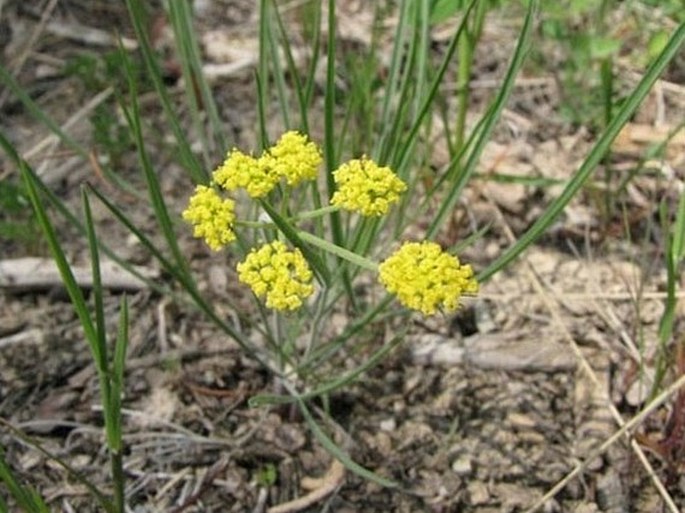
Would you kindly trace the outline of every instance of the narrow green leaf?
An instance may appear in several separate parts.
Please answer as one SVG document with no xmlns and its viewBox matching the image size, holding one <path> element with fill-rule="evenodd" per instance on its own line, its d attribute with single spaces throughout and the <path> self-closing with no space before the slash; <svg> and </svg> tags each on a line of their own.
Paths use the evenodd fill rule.
<svg viewBox="0 0 685 513">
<path fill-rule="evenodd" d="M 284 218 L 266 201 L 260 199 L 259 203 L 279 229 L 291 243 L 302 251 L 304 257 L 314 269 L 317 275 L 326 286 L 330 285 L 331 281 L 330 273 L 325 265 L 325 261 L 304 242 L 295 228 Z"/>
<path fill-rule="evenodd" d="M 176 44 L 180 59 L 186 88 L 186 96 L 190 105 L 197 132 L 202 137 L 206 158 L 206 164 L 209 164 L 209 157 L 215 150 L 217 145 L 223 151 L 227 150 L 227 145 L 222 124 L 214 97 L 203 73 L 201 55 L 196 35 L 193 29 L 193 20 L 192 3 L 186 1 L 168 0 L 167 5 L 170 19 L 175 35 L 174 40 Z M 214 139 L 213 144 L 209 144 L 205 132 L 203 119 L 200 113 L 201 109 L 205 111 L 211 125 Z"/>
<path fill-rule="evenodd" d="M 398 483 L 386 478 L 380 476 L 356 463 L 332 440 L 325 433 L 318 424 L 307 407 L 304 401 L 299 400 L 298 405 L 308 425 L 315 437 L 330 454 L 337 459 L 349 470 L 355 474 L 365 479 L 387 488 L 394 488 L 398 487 Z"/>
<path fill-rule="evenodd" d="M 104 310 L 103 288 L 101 280 L 100 261 L 97 239 L 89 201 L 84 188 L 81 192 L 87 236 L 90 254 L 92 278 L 93 279 L 92 294 L 94 301 L 95 327 L 97 336 L 96 340 L 100 360 L 95 362 L 101 376 L 106 376 L 108 372 L 108 364 L 105 315 Z M 108 399 L 108 390 L 103 390 L 104 396 Z M 103 404 L 103 406 L 107 412 L 107 403 Z"/>
<path fill-rule="evenodd" d="M 528 9 L 515 51 L 501 87 L 492 105 L 488 110 L 467 161 L 457 177 L 452 176 L 454 179 L 448 192 L 431 224 L 427 233 L 427 238 L 432 239 L 436 234 L 446 218 L 454 209 L 460 197 L 461 192 L 474 172 L 483 150 L 508 99 L 513 89 L 516 77 L 522 66 L 529 48 L 531 36 L 534 24 L 534 18 L 539 8 L 539 0 L 530 0 Z"/>
<path fill-rule="evenodd" d="M 106 513 L 122 513 L 121 511 L 117 511 L 111 501 L 101 493 L 95 485 L 72 467 L 64 460 L 57 455 L 44 448 L 42 444 L 35 439 L 29 436 L 6 420 L 0 416 L 0 424 L 9 430 L 24 443 L 36 450 L 48 459 L 55 462 L 64 469 L 71 479 L 83 485 Z M 43 513 L 42 509 L 39 513 Z"/>
<path fill-rule="evenodd" d="M 39 495 L 29 486 L 22 485 L 16 478 L 12 470 L 6 461 L 1 446 L 0 448 L 0 481 L 4 483 L 17 504 L 27 513 L 49 513 L 48 507 Z M 0 510 L 4 503 L 4 511 L 8 511 L 6 503 L 0 501 Z"/>
<path fill-rule="evenodd" d="M 166 116 L 167 121 L 175 137 L 179 153 L 184 167 L 188 170 L 191 177 L 195 183 L 206 183 L 209 178 L 208 173 L 195 156 L 188 140 L 175 113 L 170 96 L 166 89 L 161 70 L 157 62 L 157 58 L 149 40 L 148 31 L 149 26 L 144 4 L 141 0 L 125 0 L 130 17 L 149 77 L 152 81 Z M 135 78 L 127 70 L 129 82 L 135 82 Z"/>
<path fill-rule="evenodd" d="M 685 190 L 681 191 L 677 210 L 675 223 L 673 229 L 673 236 L 672 253 L 674 261 L 678 264 L 685 258 Z"/>
<path fill-rule="evenodd" d="M 329 381 L 321 385 L 314 390 L 297 396 L 288 396 L 268 394 L 263 394 L 251 397 L 248 402 L 250 407 L 257 407 L 265 405 L 282 404 L 290 403 L 300 400 L 307 400 L 331 393 L 353 382 L 362 374 L 376 365 L 398 345 L 403 341 L 406 329 L 400 334 L 396 335 L 390 342 L 384 345 L 373 354 L 361 365 L 344 375 Z"/>
<path fill-rule="evenodd" d="M 25 89 L 18 84 L 1 63 L 0 66 L 0 79 L 22 103 L 29 113 L 51 130 L 64 144 L 73 150 L 82 157 L 87 158 L 88 151 L 67 134 L 54 122 L 52 118 L 45 114 L 41 108 L 30 98 Z"/>
<path fill-rule="evenodd" d="M 123 60 L 131 92 L 130 99 L 131 105 L 130 109 L 122 105 L 122 110 L 132 131 L 136 145 L 141 166 L 146 182 L 151 204 L 165 240 L 172 254 L 175 264 L 178 268 L 179 272 L 188 282 L 193 280 L 185 257 L 178 244 L 178 240 L 161 189 L 157 175 L 154 170 L 147 151 L 142 129 L 141 118 L 137 96 L 137 88 L 129 59 L 126 56 Z"/>
<path fill-rule="evenodd" d="M 98 339 L 98 335 L 89 313 L 82 291 L 75 278 L 57 237 L 38 192 L 32 173 L 24 161 L 19 161 L 21 174 L 38 222 L 42 230 L 52 255 L 58 268 L 64 284 L 84 331 L 85 336 L 93 355 L 94 359 L 98 362 L 102 361 Z"/>
<path fill-rule="evenodd" d="M 552 203 L 531 227 L 520 237 L 518 241 L 478 275 L 478 280 L 484 282 L 518 256 L 540 236 L 553 222 L 586 181 L 609 149 L 612 143 L 622 128 L 629 120 L 649 92 L 653 85 L 680 48 L 685 40 L 685 23 L 681 23 L 674 32 L 664 50 L 648 69 L 638 85 L 615 114 L 611 122 L 605 129 L 576 173 L 569 182 L 558 198 Z"/>
</svg>

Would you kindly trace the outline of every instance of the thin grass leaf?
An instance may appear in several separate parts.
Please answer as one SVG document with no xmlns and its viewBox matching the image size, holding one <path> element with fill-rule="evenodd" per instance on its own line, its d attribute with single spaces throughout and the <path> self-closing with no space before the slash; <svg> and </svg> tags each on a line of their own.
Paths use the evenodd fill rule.
<svg viewBox="0 0 685 513">
<path fill-rule="evenodd" d="M 64 144 L 85 159 L 88 157 L 88 152 L 85 147 L 76 142 L 73 138 L 64 132 L 54 121 L 50 116 L 46 115 L 43 111 L 31 98 L 26 92 L 26 90 L 20 86 L 2 64 L 0 64 L 0 79 L 22 103 L 29 113 L 51 130 Z"/>
<path fill-rule="evenodd" d="M 205 78 L 203 71 L 200 51 L 192 24 L 193 18 L 192 3 L 186 1 L 168 0 L 167 4 L 170 19 L 175 35 L 174 40 L 177 45 L 186 87 L 186 95 L 189 101 L 196 128 L 202 139 L 205 151 L 206 164 L 210 164 L 209 156 L 214 152 L 217 146 L 223 150 L 227 148 L 223 128 L 212 92 Z M 205 110 L 212 128 L 213 144 L 209 144 L 199 110 Z"/>
<path fill-rule="evenodd" d="M 397 169 L 404 169 L 414 142 L 418 136 L 418 133 L 428 114 L 434 98 L 443 82 L 444 76 L 449 66 L 451 60 L 457 48 L 458 39 L 466 27 L 468 17 L 474 6 L 479 0 L 472 0 L 469 4 L 465 11 L 462 19 L 448 47 L 444 57 L 431 85 L 428 89 L 428 93 L 410 129 L 407 136 L 399 147 L 401 148 L 397 156 L 394 160 L 394 164 Z"/>
<path fill-rule="evenodd" d="M 516 48 L 513 55 L 502 85 L 491 107 L 489 108 L 472 150 L 463 168 L 452 182 L 446 197 L 442 202 L 439 210 L 428 229 L 426 237 L 432 239 L 443 224 L 447 216 L 452 213 L 461 195 L 461 192 L 474 172 L 483 150 L 489 140 L 496 123 L 513 89 L 516 77 L 522 66 L 530 46 L 534 18 L 539 8 L 539 0 L 531 0 L 528 5 L 528 9 L 524 21 Z M 448 176 L 453 174 L 448 171 Z"/>
<path fill-rule="evenodd" d="M 91 294 L 94 301 L 94 312 L 96 339 L 100 360 L 95 362 L 100 375 L 104 377 L 108 372 L 108 364 L 105 315 L 104 310 L 103 289 L 101 280 L 100 261 L 98 249 L 98 241 L 96 235 L 89 201 L 84 188 L 81 192 L 85 223 L 86 230 L 90 254 L 92 279 L 92 290 Z M 104 396 L 109 400 L 109 390 L 103 389 Z M 106 414 L 108 410 L 107 405 L 103 404 Z"/>
<path fill-rule="evenodd" d="M 382 477 L 354 462 L 334 441 L 329 438 L 316 421 L 307 407 L 304 401 L 298 399 L 298 406 L 310 429 L 315 437 L 323 447 L 326 450 L 334 457 L 340 461 L 345 467 L 353 473 L 367 480 L 387 488 L 394 488 L 398 487 L 398 483 Z"/>
<path fill-rule="evenodd" d="M 144 5 L 141 0 L 125 0 L 132 24 L 139 44 L 139 48 L 146 66 L 148 76 L 152 82 L 166 116 L 167 121 L 174 135 L 183 166 L 187 169 L 194 183 L 207 183 L 209 175 L 195 156 L 192 150 L 173 108 L 172 103 L 163 80 L 162 73 L 149 40 L 147 29 L 148 25 Z M 129 81 L 133 79 L 129 72 Z"/>
<path fill-rule="evenodd" d="M 123 464 L 123 446 L 122 441 L 123 437 L 121 405 L 121 399 L 123 394 L 125 362 L 128 343 L 128 306 L 126 295 L 123 295 L 120 304 L 120 311 L 117 335 L 115 342 L 114 355 L 110 375 L 110 394 L 109 406 L 111 411 L 112 425 L 110 429 L 111 437 L 109 444 L 112 472 L 112 477 L 114 484 L 114 503 L 118 511 L 125 513 L 125 474 Z"/>
<path fill-rule="evenodd" d="M 397 335 L 389 342 L 375 352 L 361 365 L 344 375 L 323 384 L 311 391 L 297 396 L 288 396 L 268 394 L 262 394 L 251 397 L 248 401 L 249 407 L 258 407 L 266 405 L 274 405 L 291 403 L 300 400 L 307 400 L 319 397 L 326 394 L 329 394 L 351 383 L 364 373 L 376 365 L 396 347 L 403 341 L 406 333 L 406 328 L 402 333 Z"/>
<path fill-rule="evenodd" d="M 10 431 L 18 438 L 27 445 L 38 451 L 49 460 L 55 462 L 64 469 L 71 479 L 83 485 L 106 513 L 123 513 L 116 509 L 110 500 L 101 493 L 98 488 L 61 458 L 55 454 L 47 450 L 36 440 L 14 426 L 2 417 L 0 417 L 0 425 L 2 425 Z"/>
<path fill-rule="evenodd" d="M 297 97 L 300 116 L 300 124 L 303 132 L 309 133 L 307 101 L 306 93 L 300 79 L 300 73 L 295 62 L 288 36 L 288 32 L 284 24 L 275 0 L 273 0 L 273 10 L 274 16 L 282 44 L 287 65 L 288 73 L 292 81 L 292 87 Z M 271 40 L 275 46 L 275 38 L 271 38 Z"/>
<path fill-rule="evenodd" d="M 28 513 L 49 513 L 49 509 L 43 500 L 34 489 L 29 486 L 25 486 L 18 481 L 8 463 L 6 462 L 2 448 L 0 446 L 0 482 L 3 482 L 18 505 L 21 509 Z M 8 511 L 6 503 L 2 502 L 0 496 L 0 510 L 2 510 L 4 504 L 4 511 Z"/>
<path fill-rule="evenodd" d="M 172 221 L 166 206 L 157 175 L 154 170 L 147 151 L 141 124 L 141 118 L 137 96 L 137 87 L 129 59 L 125 57 L 123 61 L 131 93 L 130 98 L 130 109 L 122 106 L 122 110 L 135 139 L 140 164 L 145 178 L 152 207 L 163 235 L 173 257 L 174 263 L 178 268 L 178 273 L 184 276 L 185 280 L 192 281 L 192 277 L 186 260 L 178 244 L 178 238 L 174 230 Z"/>
<path fill-rule="evenodd" d="M 111 448 L 121 453 L 121 400 L 123 392 L 126 356 L 129 338 L 128 328 L 129 324 L 129 316 L 127 296 L 123 294 L 120 303 L 118 328 L 114 351 L 114 356 L 112 361 L 111 382 L 111 408 L 116 414 L 118 421 L 118 437 L 117 444 Z"/>
<path fill-rule="evenodd" d="M 675 223 L 673 229 L 673 234 L 672 253 L 674 261 L 678 264 L 685 258 L 685 190 L 683 190 L 680 195 Z"/>
<path fill-rule="evenodd" d="M 553 201 L 550 205 L 530 228 L 520 237 L 518 241 L 478 275 L 477 279 L 482 282 L 486 281 L 518 256 L 541 235 L 544 233 L 587 180 L 606 153 L 623 126 L 627 123 L 666 67 L 676 54 L 685 40 L 685 23 L 681 23 L 674 32 L 664 49 L 650 66 L 638 85 L 615 114 L 611 122 L 603 132 L 578 170 L 557 199 Z"/>
<path fill-rule="evenodd" d="M 100 363 L 103 358 L 98 341 L 98 335 L 92 320 L 81 289 L 74 276 L 51 223 L 39 194 L 31 172 L 25 162 L 20 160 L 19 165 L 21 174 L 38 223 L 42 230 L 51 253 L 59 270 L 61 277 L 84 331 L 85 338 L 88 343 L 95 361 Z"/>
<path fill-rule="evenodd" d="M 309 247 L 309 245 L 303 241 L 295 227 L 294 227 L 283 217 L 266 201 L 260 200 L 259 203 L 279 229 L 291 243 L 302 251 L 304 257 L 314 269 L 317 275 L 324 284 L 328 286 L 331 282 L 331 277 L 323 259 Z"/>
<path fill-rule="evenodd" d="M 336 188 L 333 173 L 337 166 L 337 156 L 335 150 L 335 107 L 336 103 L 335 84 L 336 48 L 336 11 L 335 0 L 328 0 L 328 9 L 327 28 L 328 32 L 327 47 L 327 58 L 324 106 L 324 154 L 326 165 L 326 180 L 328 199 L 332 198 Z M 339 212 L 332 212 L 329 216 L 331 224 L 333 242 L 339 246 L 345 246 Z"/>
<path fill-rule="evenodd" d="M 275 84 L 278 101 L 280 107 L 283 124 L 286 129 L 290 129 L 292 126 L 290 118 L 290 106 L 288 90 L 285 80 L 285 75 L 284 68 L 281 62 L 278 43 L 276 39 L 276 31 L 270 29 L 267 32 L 267 43 L 273 69 L 272 76 Z M 273 11 L 278 11 L 275 2 L 273 6 Z"/>
<path fill-rule="evenodd" d="M 268 110 L 269 100 L 266 87 L 268 86 L 269 79 L 268 50 L 269 47 L 268 36 L 270 30 L 269 23 L 269 0 L 260 0 L 259 7 L 259 51 L 258 68 L 256 72 L 257 98 L 257 104 L 261 149 L 267 148 L 269 144 L 266 119 Z"/>
</svg>

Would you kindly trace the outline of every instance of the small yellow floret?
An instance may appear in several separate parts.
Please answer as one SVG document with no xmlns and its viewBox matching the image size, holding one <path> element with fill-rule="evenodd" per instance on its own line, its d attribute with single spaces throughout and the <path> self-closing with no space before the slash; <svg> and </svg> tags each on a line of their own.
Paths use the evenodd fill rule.
<svg viewBox="0 0 685 513">
<path fill-rule="evenodd" d="M 214 188 L 206 186 L 198 185 L 193 196 L 189 199 L 189 204 L 182 214 L 183 219 L 194 225 L 194 236 L 198 238 L 204 238 L 210 248 L 217 251 L 232 241 L 236 238 L 233 228 L 235 217 L 234 209 L 235 205 L 231 199 L 222 199 Z"/>
<path fill-rule="evenodd" d="M 302 306 L 303 301 L 313 293 L 314 288 L 311 283 L 313 274 L 306 260 L 298 249 L 289 251 L 283 242 L 276 241 L 252 250 L 247 256 L 244 261 L 238 264 L 237 268 L 239 280 L 250 287 L 259 298 L 266 296 L 266 307 L 278 310 L 294 310 Z"/>
<path fill-rule="evenodd" d="M 293 186 L 303 181 L 316 179 L 318 172 L 318 168 L 322 161 L 321 153 L 316 144 L 308 140 L 306 136 L 294 131 L 289 131 L 284 133 L 278 141 L 263 156 L 268 166 L 275 175 L 285 177 L 287 184 Z"/>
<path fill-rule="evenodd" d="M 459 305 L 459 300 L 462 294 L 477 294 L 479 287 L 470 265 L 461 265 L 457 257 L 444 252 L 438 244 L 430 242 L 421 243 L 404 243 L 401 248 L 379 265 L 379 281 L 388 291 L 397 295 L 399 301 L 408 308 L 420 311 L 425 315 L 434 315 L 439 307 L 446 312 L 454 311 Z"/>
<path fill-rule="evenodd" d="M 223 188 L 229 190 L 233 190 L 243 187 L 251 198 L 259 198 L 268 194 L 274 188 L 280 177 L 271 169 L 270 160 L 264 157 L 258 158 L 247 155 L 236 149 L 232 149 L 228 154 L 223 164 L 213 172 L 213 180 Z"/>
<path fill-rule="evenodd" d="M 334 180 L 338 187 L 332 198 L 331 203 L 347 210 L 356 211 L 365 216 L 380 216 L 386 214 L 391 204 L 399 200 L 400 194 L 406 190 L 406 184 L 391 171 L 390 167 L 380 167 L 373 161 L 364 156 L 360 159 L 352 160 L 340 166 L 334 173 Z"/>
</svg>

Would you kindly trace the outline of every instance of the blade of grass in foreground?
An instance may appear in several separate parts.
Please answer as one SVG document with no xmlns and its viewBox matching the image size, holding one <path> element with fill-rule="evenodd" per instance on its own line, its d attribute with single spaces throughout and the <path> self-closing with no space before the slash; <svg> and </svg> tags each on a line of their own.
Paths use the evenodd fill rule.
<svg viewBox="0 0 685 513">
<path fill-rule="evenodd" d="M 31 447 L 39 452 L 49 460 L 54 461 L 67 472 L 69 478 L 83 485 L 106 513 L 123 513 L 116 510 L 111 502 L 101 493 L 97 487 L 57 455 L 47 450 L 36 440 L 27 435 L 22 431 L 14 426 L 6 420 L 0 417 L 0 424 L 10 431 L 26 445 Z"/>
<path fill-rule="evenodd" d="M 334 441 L 329 438 L 316 421 L 303 400 L 298 400 L 298 405 L 308 425 L 315 437 L 330 454 L 337 459 L 349 470 L 358 476 L 387 488 L 395 488 L 399 485 L 391 480 L 382 477 L 354 462 Z"/>
<path fill-rule="evenodd" d="M 178 270 L 178 274 L 182 275 L 188 281 L 193 281 L 192 275 L 189 270 L 188 264 L 178 244 L 178 239 L 173 228 L 173 223 L 170 216 L 162 193 L 157 175 L 154 170 L 147 151 L 143 132 L 137 94 L 137 86 L 131 64 L 127 56 L 123 54 L 123 62 L 131 93 L 130 98 L 130 109 L 123 105 L 122 110 L 133 135 L 141 167 L 145 178 L 150 199 L 157 221 L 173 257 L 174 263 Z"/>
<path fill-rule="evenodd" d="M 84 187 L 81 192 L 92 268 L 93 283 L 92 292 L 94 302 L 97 343 L 101 360 L 94 362 L 98 371 L 107 443 L 109 451 L 111 469 L 114 486 L 114 504 L 117 511 L 123 513 L 125 509 L 125 492 L 123 464 L 121 450 L 122 433 L 121 428 L 121 413 L 120 408 L 121 386 L 119 381 L 116 387 L 113 379 L 115 374 L 110 367 L 106 336 L 107 330 L 105 319 L 103 289 L 101 278 L 99 248 L 99 244 L 96 234 L 89 200 Z M 127 312 L 121 312 L 120 319 L 127 319 Z M 122 350 L 118 347 L 122 343 L 117 338 L 117 352 Z"/>
<path fill-rule="evenodd" d="M 682 45 L 685 40 L 685 23 L 682 23 L 673 34 L 664 49 L 651 65 L 638 85 L 633 92 L 625 101 L 593 147 L 585 160 L 557 199 L 549 206 L 528 231 L 523 234 L 516 243 L 478 275 L 478 280 L 482 282 L 487 280 L 517 257 L 541 235 L 545 232 L 586 181 L 609 149 L 611 144 L 622 128 L 628 121 L 649 92 L 656 81 Z"/>
<path fill-rule="evenodd" d="M 0 446 L 0 482 L 3 482 L 18 505 L 21 509 L 28 513 L 49 513 L 49 509 L 43 500 L 34 489 L 19 482 L 4 458 L 4 453 Z M 10 511 L 0 495 L 0 511 Z"/>
<path fill-rule="evenodd" d="M 57 237 L 53 226 L 49 219 L 36 185 L 33 180 L 33 175 L 23 161 L 19 160 L 20 171 L 26 187 L 29 198 L 54 260 L 60 272 L 61 277 L 78 317 L 97 369 L 101 391 L 102 404 L 105 412 L 105 423 L 109 425 L 109 415 L 111 411 L 109 405 L 110 389 L 107 374 L 107 363 L 106 347 L 102 343 L 103 338 L 98 332 L 98 327 L 94 324 L 82 291 L 75 278 Z M 118 509 L 106 500 L 106 504 L 100 503 L 106 510 L 121 513 L 124 509 Z M 99 271 L 95 272 L 94 279 L 97 279 Z"/>
<path fill-rule="evenodd" d="M 200 51 L 192 24 L 193 20 L 192 2 L 169 0 L 167 4 L 167 10 L 175 35 L 174 40 L 178 46 L 178 50 L 186 85 L 186 96 L 190 105 L 197 132 L 200 136 L 205 148 L 206 164 L 210 164 L 209 157 L 217 145 L 223 152 L 227 149 L 224 133 L 217 106 L 203 72 Z M 200 113 L 200 109 L 206 112 L 212 129 L 213 145 L 208 142 Z"/>
<path fill-rule="evenodd" d="M 539 9 L 539 0 L 532 0 L 529 4 L 519 39 L 510 64 L 499 92 L 484 118 L 484 122 L 464 167 L 459 170 L 459 175 L 455 176 L 456 167 L 447 172 L 449 177 L 453 179 L 449 192 L 440 207 L 427 232 L 427 238 L 432 239 L 443 225 L 445 219 L 454 209 L 461 195 L 462 190 L 474 172 L 483 150 L 488 141 L 514 86 L 516 77 L 522 66 L 528 51 L 535 17 Z"/>
<path fill-rule="evenodd" d="M 208 181 L 208 174 L 195 156 L 172 106 L 171 100 L 165 86 L 160 68 L 148 37 L 145 10 L 144 4 L 139 0 L 126 0 L 126 4 L 147 71 L 156 91 L 170 127 L 175 137 L 182 162 L 195 183 L 204 183 Z"/>
</svg>

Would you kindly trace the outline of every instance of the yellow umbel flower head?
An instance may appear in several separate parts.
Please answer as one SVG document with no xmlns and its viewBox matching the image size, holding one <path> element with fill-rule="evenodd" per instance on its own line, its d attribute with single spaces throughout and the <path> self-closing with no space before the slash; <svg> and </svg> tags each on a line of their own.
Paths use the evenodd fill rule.
<svg viewBox="0 0 685 513">
<path fill-rule="evenodd" d="M 334 173 L 334 180 L 338 187 L 332 198 L 331 203 L 347 210 L 356 211 L 365 216 L 380 216 L 386 214 L 391 204 L 398 200 L 401 193 L 407 189 L 406 184 L 392 172 L 391 168 L 378 166 L 375 162 L 364 156 L 360 159 L 355 159 L 341 165 Z"/>
<path fill-rule="evenodd" d="M 272 173 L 279 177 L 284 177 L 288 185 L 294 186 L 303 181 L 316 179 L 318 172 L 318 168 L 322 161 L 321 153 L 316 144 L 308 140 L 306 136 L 294 131 L 288 131 L 283 134 L 276 144 L 269 148 L 262 158 L 265 160 Z"/>
<path fill-rule="evenodd" d="M 217 251 L 232 241 L 236 238 L 233 228 L 235 217 L 234 209 L 235 205 L 231 199 L 222 199 L 214 188 L 202 185 L 198 185 L 193 196 L 190 198 L 188 207 L 182 213 L 183 219 L 194 225 L 194 237 L 204 238 L 210 248 Z"/>
<path fill-rule="evenodd" d="M 459 300 L 462 294 L 474 294 L 478 292 L 479 286 L 473 275 L 473 271 L 470 265 L 461 265 L 457 257 L 444 252 L 438 244 L 430 242 L 404 243 L 401 248 L 379 265 L 379 281 L 388 291 L 397 295 L 399 301 L 408 308 L 420 311 L 425 315 L 434 315 L 438 308 L 448 312 L 456 309 L 459 305 Z"/>
<path fill-rule="evenodd" d="M 238 277 L 241 282 L 248 285 L 259 298 L 266 297 L 266 307 L 278 310 L 294 310 L 300 307 L 305 299 L 313 293 L 314 288 L 311 282 L 314 274 L 298 248 L 290 252 L 282 241 L 276 241 L 264 245 L 257 249 L 253 249 L 237 267 Z"/>
<path fill-rule="evenodd" d="M 273 172 L 270 164 L 265 157 L 257 158 L 247 155 L 236 149 L 232 149 L 228 154 L 223 164 L 213 172 L 213 180 L 223 188 L 229 190 L 233 190 L 243 187 L 251 198 L 259 198 L 268 194 L 274 187 L 280 178 Z"/>
</svg>

